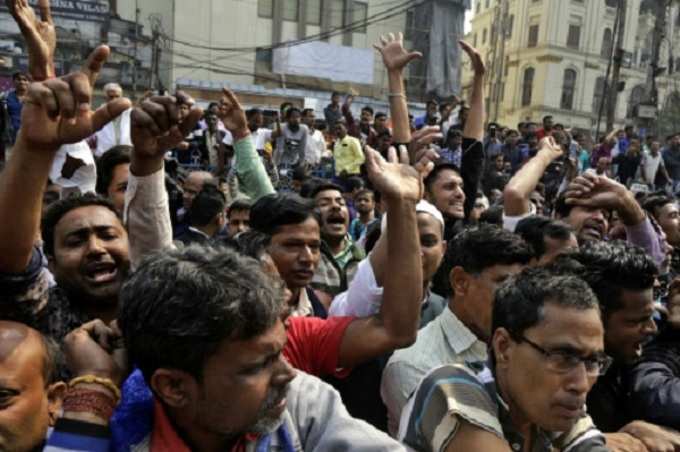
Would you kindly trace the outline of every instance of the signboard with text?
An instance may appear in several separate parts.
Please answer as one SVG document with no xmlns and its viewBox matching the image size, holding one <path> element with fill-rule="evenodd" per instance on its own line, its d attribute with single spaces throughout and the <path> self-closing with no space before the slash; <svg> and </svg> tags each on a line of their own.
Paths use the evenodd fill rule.
<svg viewBox="0 0 680 452">
<path fill-rule="evenodd" d="M 52 15 L 56 18 L 62 18 L 76 20 L 84 20 L 104 22 L 108 19 L 110 11 L 109 0 L 50 0 Z M 38 0 L 28 0 L 28 3 L 37 11 Z M 0 2 L 0 11 L 9 12 L 4 2 Z"/>
</svg>

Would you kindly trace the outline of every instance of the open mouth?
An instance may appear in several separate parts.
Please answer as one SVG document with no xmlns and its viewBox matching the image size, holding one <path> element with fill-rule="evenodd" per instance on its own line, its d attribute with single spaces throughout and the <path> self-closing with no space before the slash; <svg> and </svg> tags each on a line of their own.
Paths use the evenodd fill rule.
<svg viewBox="0 0 680 452">
<path fill-rule="evenodd" d="M 582 229 L 582 235 L 598 240 L 602 239 L 604 235 L 604 232 L 602 228 L 596 225 L 590 224 L 585 224 Z"/>
<path fill-rule="evenodd" d="M 112 262 L 108 263 L 99 263 L 87 265 L 84 272 L 87 279 L 96 284 L 105 284 L 113 281 L 117 278 L 118 269 L 114 262 Z"/>
</svg>

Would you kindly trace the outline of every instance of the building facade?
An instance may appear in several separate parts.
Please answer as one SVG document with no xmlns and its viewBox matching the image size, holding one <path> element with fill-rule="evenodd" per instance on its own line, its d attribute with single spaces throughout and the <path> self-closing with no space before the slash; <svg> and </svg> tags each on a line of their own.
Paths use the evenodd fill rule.
<svg viewBox="0 0 680 452">
<path fill-rule="evenodd" d="M 487 103 L 489 119 L 514 128 L 520 122 L 528 120 L 539 122 L 543 116 L 550 115 L 565 126 L 595 132 L 605 89 L 605 77 L 616 37 L 614 32 L 618 0 L 475 0 L 468 41 L 480 50 L 489 68 L 487 79 Z M 616 109 L 616 125 L 646 123 L 638 116 L 638 105 L 645 102 L 651 60 L 656 7 L 653 0 L 627 0 L 622 47 L 624 54 L 620 77 L 622 90 L 619 94 Z M 680 34 L 677 27 L 678 9 L 668 8 L 666 34 L 661 46 L 659 66 L 666 67 L 665 72 L 656 79 L 659 93 L 659 107 L 662 111 L 670 99 L 676 99 L 680 77 L 679 68 L 672 49 L 677 49 L 680 57 Z M 471 74 L 469 63 L 463 66 L 463 86 L 469 89 Z M 606 106 L 602 110 L 600 131 L 605 130 Z"/>
</svg>

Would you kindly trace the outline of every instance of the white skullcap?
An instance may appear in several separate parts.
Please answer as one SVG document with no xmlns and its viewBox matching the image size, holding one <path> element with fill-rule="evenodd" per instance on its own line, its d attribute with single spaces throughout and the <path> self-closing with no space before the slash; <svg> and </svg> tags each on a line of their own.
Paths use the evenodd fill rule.
<svg viewBox="0 0 680 452">
<path fill-rule="evenodd" d="M 416 206 L 416 213 L 426 213 L 432 216 L 441 223 L 442 227 L 442 232 L 445 228 L 445 224 L 443 216 L 439 210 L 435 206 L 429 202 L 425 200 L 420 200 Z M 384 234 L 387 223 L 387 215 L 383 215 L 381 223 L 381 230 Z"/>
</svg>

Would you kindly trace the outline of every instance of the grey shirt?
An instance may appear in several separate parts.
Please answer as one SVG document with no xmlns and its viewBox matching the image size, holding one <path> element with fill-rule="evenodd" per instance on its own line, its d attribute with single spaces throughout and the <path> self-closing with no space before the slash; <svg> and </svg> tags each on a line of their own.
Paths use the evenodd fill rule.
<svg viewBox="0 0 680 452">
<path fill-rule="evenodd" d="M 282 124 L 281 129 L 281 134 L 276 141 L 276 149 L 274 155 L 274 163 L 278 166 L 283 165 L 296 166 L 304 161 L 309 131 L 306 125 L 301 124 L 296 131 L 291 130 L 288 124 Z"/>
</svg>

